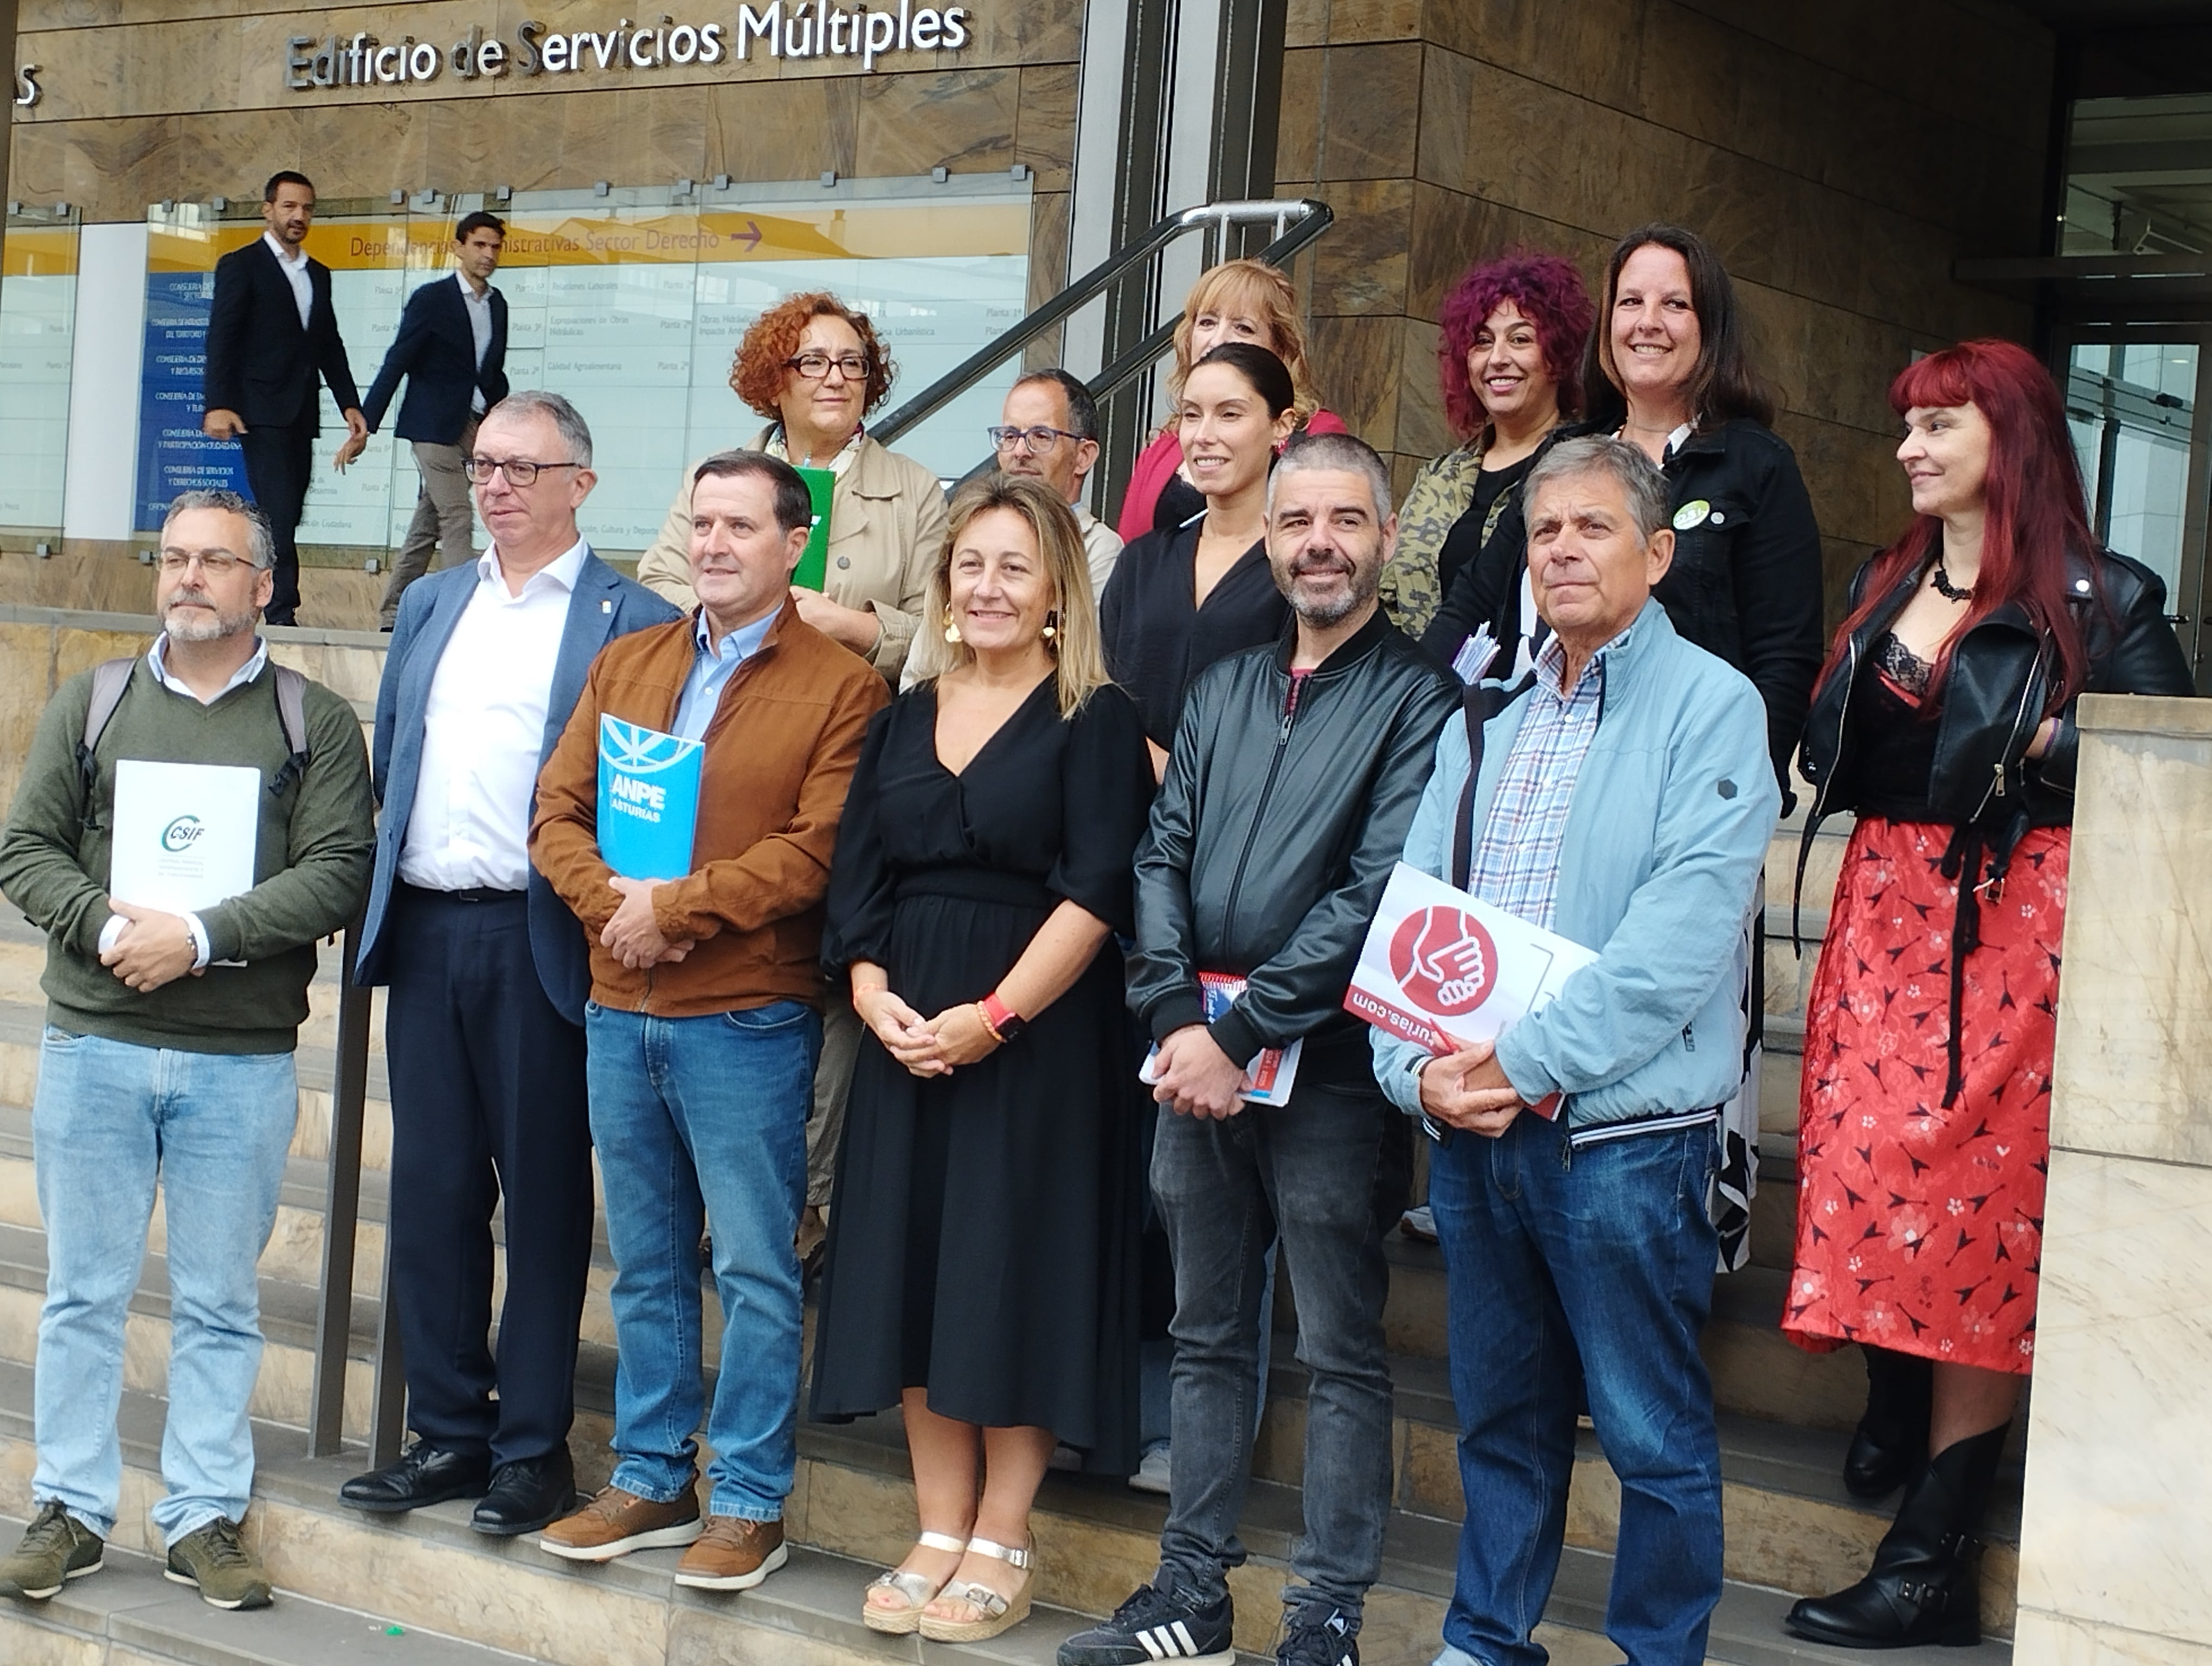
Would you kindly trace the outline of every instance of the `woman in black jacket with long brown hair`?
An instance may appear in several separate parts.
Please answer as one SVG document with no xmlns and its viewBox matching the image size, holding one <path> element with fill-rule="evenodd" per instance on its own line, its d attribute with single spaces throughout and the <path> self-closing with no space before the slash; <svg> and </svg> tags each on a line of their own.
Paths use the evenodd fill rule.
<svg viewBox="0 0 2212 1666">
<path fill-rule="evenodd" d="M 1800 1128 L 1798 1235 L 1783 1327 L 1792 1341 L 1819 1352 L 1857 1341 L 1890 1377 L 1928 1384 L 1919 1427 L 1887 1432 L 1903 1450 L 1907 1492 L 1867 1577 L 1847 1590 L 1794 1607 L 1790 1628 L 1815 1640 L 1867 1648 L 1978 1640 L 1975 1541 L 2033 1346 L 2061 945 L 2075 785 L 2075 702 L 2082 691 L 2191 694 L 2190 668 L 2164 616 L 2164 587 L 2148 568 L 2095 546 L 2059 395 L 2039 363 L 2011 343 L 1974 340 L 1915 362 L 1892 384 L 1917 519 L 1901 539 L 1863 568 L 1813 703 L 1801 761 L 1817 793 L 1805 839 L 1828 812 L 1857 812 L 1808 1006 Z"/>
</svg>

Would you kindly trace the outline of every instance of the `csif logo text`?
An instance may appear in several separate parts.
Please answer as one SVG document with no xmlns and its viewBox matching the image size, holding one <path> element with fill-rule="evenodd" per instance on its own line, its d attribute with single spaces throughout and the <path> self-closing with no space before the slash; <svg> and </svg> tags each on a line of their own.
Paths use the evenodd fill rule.
<svg viewBox="0 0 2212 1666">
<path fill-rule="evenodd" d="M 511 73 L 524 76 L 647 72 L 746 60 L 757 52 L 791 60 L 855 58 L 862 72 L 872 72 L 879 58 L 901 52 L 962 51 L 971 40 L 971 12 L 965 7 L 915 6 L 913 0 L 899 0 L 896 9 L 848 8 L 827 0 L 769 0 L 767 5 L 739 4 L 734 23 L 677 21 L 667 15 L 646 25 L 623 16 L 606 29 L 557 29 L 531 17 L 519 21 L 508 42 L 476 25 L 447 47 L 410 36 L 389 42 L 368 31 L 288 38 L 285 83 L 293 91 L 384 87 L 434 82 L 449 76 L 458 81 L 498 80 Z"/>
<path fill-rule="evenodd" d="M 187 814 L 173 818 L 164 829 L 161 836 L 162 849 L 172 854 L 180 854 L 191 848 L 199 839 L 205 830 L 204 826 L 198 818 Z"/>
</svg>

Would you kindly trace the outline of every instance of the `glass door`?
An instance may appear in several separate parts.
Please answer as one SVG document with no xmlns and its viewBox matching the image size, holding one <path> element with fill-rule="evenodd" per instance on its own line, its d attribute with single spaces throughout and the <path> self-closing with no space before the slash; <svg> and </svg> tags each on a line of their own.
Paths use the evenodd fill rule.
<svg viewBox="0 0 2212 1666">
<path fill-rule="evenodd" d="M 2208 629 L 2205 581 L 2208 510 L 2212 505 L 2212 392 L 2202 380 L 2212 369 L 2212 329 L 2192 325 L 2100 325 L 2064 332 L 2057 343 L 2059 380 L 2089 502 L 2093 528 L 2108 547 L 2145 563 L 2165 580 L 2170 620 L 2197 672 L 2199 691 L 2208 691 L 2212 629 Z"/>
</svg>

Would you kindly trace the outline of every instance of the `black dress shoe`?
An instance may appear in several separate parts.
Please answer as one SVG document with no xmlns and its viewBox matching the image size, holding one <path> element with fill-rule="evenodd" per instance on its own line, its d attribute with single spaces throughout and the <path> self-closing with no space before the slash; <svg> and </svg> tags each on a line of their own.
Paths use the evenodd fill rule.
<svg viewBox="0 0 2212 1666">
<path fill-rule="evenodd" d="M 492 1476 L 490 1486 L 471 1515 L 471 1526 L 479 1532 L 495 1536 L 514 1536 L 538 1531 L 572 1511 L 576 1499 L 572 1460 L 565 1444 L 538 1458 L 515 1461 L 498 1466 Z"/>
<path fill-rule="evenodd" d="M 491 1478 L 489 1456 L 437 1450 L 426 1441 L 417 1441 L 389 1466 L 349 1480 L 341 1487 L 340 1499 L 347 1505 L 369 1513 L 398 1513 L 453 1499 L 482 1497 Z"/>
</svg>

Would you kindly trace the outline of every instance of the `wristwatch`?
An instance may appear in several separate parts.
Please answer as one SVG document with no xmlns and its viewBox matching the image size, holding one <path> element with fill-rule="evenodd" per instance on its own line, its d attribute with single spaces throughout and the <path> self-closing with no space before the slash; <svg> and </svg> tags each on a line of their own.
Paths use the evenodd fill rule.
<svg viewBox="0 0 2212 1666">
<path fill-rule="evenodd" d="M 977 1003 L 987 1031 L 1001 1044 L 1011 1043 L 1020 1036 L 1026 1028 L 1026 1021 L 1017 1013 L 994 991 Z"/>
</svg>

